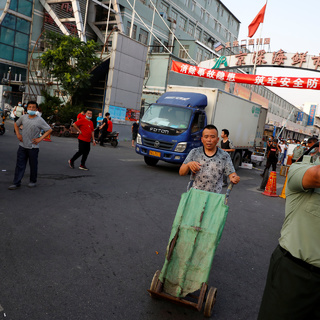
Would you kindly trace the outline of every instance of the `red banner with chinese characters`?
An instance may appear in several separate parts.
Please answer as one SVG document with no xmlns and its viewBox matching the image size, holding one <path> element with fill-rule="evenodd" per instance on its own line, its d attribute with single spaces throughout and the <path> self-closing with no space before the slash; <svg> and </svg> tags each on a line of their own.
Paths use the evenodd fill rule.
<svg viewBox="0 0 320 320">
<path fill-rule="evenodd" d="M 227 72 L 215 69 L 208 69 L 195 66 L 175 61 L 172 61 L 171 71 L 173 71 L 182 74 L 217 80 L 230 82 L 251 84 L 254 85 L 258 85 L 276 87 L 290 88 L 301 89 L 307 89 L 320 90 L 320 78 L 304 78 L 273 76 L 254 75 L 238 73 Z"/>
</svg>

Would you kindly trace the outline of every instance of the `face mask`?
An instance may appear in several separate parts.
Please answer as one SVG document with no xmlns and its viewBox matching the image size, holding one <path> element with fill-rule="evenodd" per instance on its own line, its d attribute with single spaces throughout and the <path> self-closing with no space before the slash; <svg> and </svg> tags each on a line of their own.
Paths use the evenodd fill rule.
<svg viewBox="0 0 320 320">
<path fill-rule="evenodd" d="M 30 110 L 29 110 L 26 112 L 30 115 L 35 115 L 36 113 L 36 111 Z"/>
<path fill-rule="evenodd" d="M 90 120 L 92 117 L 86 116 L 86 118 Z"/>
<path fill-rule="evenodd" d="M 18 104 L 18 106 L 21 106 L 21 104 Z"/>
<path fill-rule="evenodd" d="M 137 124 L 139 124 L 139 121 L 136 121 Z"/>
</svg>

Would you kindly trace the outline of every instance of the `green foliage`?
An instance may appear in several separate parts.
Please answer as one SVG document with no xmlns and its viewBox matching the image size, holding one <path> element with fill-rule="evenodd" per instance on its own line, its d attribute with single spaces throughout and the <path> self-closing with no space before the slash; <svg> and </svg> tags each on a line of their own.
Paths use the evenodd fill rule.
<svg viewBox="0 0 320 320">
<path fill-rule="evenodd" d="M 49 117 L 55 114 L 55 110 L 57 110 L 61 104 L 61 100 L 57 97 L 54 97 L 45 91 L 40 92 L 45 99 L 45 101 L 39 105 L 39 106 L 41 110 L 43 119 L 47 121 Z"/>
<path fill-rule="evenodd" d="M 96 52 L 98 48 L 98 44 L 92 40 L 83 43 L 78 37 L 62 35 L 52 32 L 47 32 L 45 35 L 46 42 L 50 45 L 51 48 L 44 52 L 41 57 L 41 64 L 49 73 L 61 83 L 64 90 L 71 96 L 74 101 L 81 92 L 89 87 L 90 87 L 90 80 L 91 76 L 90 71 L 93 67 L 100 63 L 99 57 L 97 57 Z"/>
<path fill-rule="evenodd" d="M 82 105 L 72 105 L 71 103 L 67 103 L 63 105 L 61 100 L 57 97 L 53 97 L 47 91 L 42 91 L 41 94 L 45 97 L 45 101 L 39 105 L 42 112 L 42 116 L 44 120 L 48 121 L 50 123 L 59 123 L 63 125 L 66 124 L 70 124 L 72 119 L 76 121 L 77 114 L 84 108 Z"/>
</svg>

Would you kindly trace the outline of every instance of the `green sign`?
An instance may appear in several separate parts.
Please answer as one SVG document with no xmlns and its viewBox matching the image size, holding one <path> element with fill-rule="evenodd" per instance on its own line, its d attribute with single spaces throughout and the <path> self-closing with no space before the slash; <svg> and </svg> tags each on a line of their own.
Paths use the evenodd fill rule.
<svg viewBox="0 0 320 320">
<path fill-rule="evenodd" d="M 227 60 L 225 56 L 221 56 L 221 58 L 220 56 L 218 60 L 216 57 L 215 62 L 215 63 L 213 67 L 211 68 L 214 69 L 219 69 L 221 64 L 224 64 L 225 67 L 228 67 Z"/>
</svg>

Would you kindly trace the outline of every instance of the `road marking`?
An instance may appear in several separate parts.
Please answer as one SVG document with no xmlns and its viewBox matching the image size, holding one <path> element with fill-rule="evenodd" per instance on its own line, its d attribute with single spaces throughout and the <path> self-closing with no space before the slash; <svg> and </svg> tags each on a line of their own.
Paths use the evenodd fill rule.
<svg viewBox="0 0 320 320">
<path fill-rule="evenodd" d="M 119 159 L 120 161 L 133 162 L 139 162 L 143 160 L 144 159 Z"/>
</svg>

